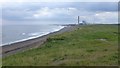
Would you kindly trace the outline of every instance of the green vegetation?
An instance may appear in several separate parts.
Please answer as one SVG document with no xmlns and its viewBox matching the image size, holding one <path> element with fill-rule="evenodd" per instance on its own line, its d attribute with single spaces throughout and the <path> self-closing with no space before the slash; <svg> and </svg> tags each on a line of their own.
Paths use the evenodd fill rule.
<svg viewBox="0 0 120 68">
<path fill-rule="evenodd" d="M 33 49 L 20 53 L 15 54 L 4 58 L 2 59 L 3 61 L 3 66 L 42 66 L 40 65 L 44 66 L 48 65 L 49 66 L 68 66 L 74 66 L 78 65 L 83 66 L 83 65 L 88 66 L 93 66 L 112 65 L 118 65 L 118 29 L 118 25 L 87 25 L 83 26 L 79 26 L 81 27 L 75 29 L 75 31 L 67 32 L 57 35 L 52 36 L 48 38 L 46 43 L 41 47 Z"/>
</svg>

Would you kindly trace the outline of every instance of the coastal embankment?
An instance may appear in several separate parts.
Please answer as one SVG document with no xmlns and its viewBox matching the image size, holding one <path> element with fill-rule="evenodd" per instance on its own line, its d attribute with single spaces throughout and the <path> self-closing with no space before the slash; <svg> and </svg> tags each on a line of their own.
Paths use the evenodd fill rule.
<svg viewBox="0 0 120 68">
<path fill-rule="evenodd" d="M 71 26 L 68 25 L 66 26 L 62 29 L 58 31 L 54 32 L 48 34 L 37 38 L 31 39 L 24 41 L 15 43 L 2 46 L 2 57 L 3 57 L 14 54 L 18 52 L 24 51 L 32 48 L 36 48 L 41 46 L 42 44 L 46 42 L 47 38 L 51 35 L 62 34 L 60 33 L 68 32 L 74 30 L 77 26 L 74 25 L 74 26 L 69 25 Z"/>
</svg>

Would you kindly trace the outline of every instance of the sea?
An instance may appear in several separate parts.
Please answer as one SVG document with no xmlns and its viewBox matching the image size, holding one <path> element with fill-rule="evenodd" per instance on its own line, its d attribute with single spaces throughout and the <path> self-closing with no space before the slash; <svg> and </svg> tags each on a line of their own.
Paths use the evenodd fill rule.
<svg viewBox="0 0 120 68">
<path fill-rule="evenodd" d="M 52 32 L 58 31 L 65 27 L 66 26 L 54 25 L 2 25 L 2 45 L 0 46 L 5 46 L 6 45 L 15 43 L 24 41 L 35 38 L 45 35 L 46 35 Z"/>
</svg>

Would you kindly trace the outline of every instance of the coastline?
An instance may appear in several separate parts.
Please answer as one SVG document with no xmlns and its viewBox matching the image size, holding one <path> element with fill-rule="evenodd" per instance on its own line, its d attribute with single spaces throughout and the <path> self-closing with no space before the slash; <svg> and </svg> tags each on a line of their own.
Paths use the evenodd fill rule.
<svg viewBox="0 0 120 68">
<path fill-rule="evenodd" d="M 36 48 L 39 47 L 46 42 L 47 38 L 52 35 L 60 34 L 66 32 L 68 32 L 74 30 L 76 26 L 71 26 L 67 25 L 69 26 L 63 28 L 58 31 L 52 32 L 48 34 L 35 38 L 24 41 L 19 42 L 7 45 L 3 46 L 2 47 L 2 57 L 8 56 L 13 54 L 27 50 L 32 48 Z"/>
<path fill-rule="evenodd" d="M 44 35 L 46 35 L 50 33 L 58 31 L 65 27 L 66 26 L 58 25 L 57 28 L 55 28 L 46 32 L 43 31 L 43 32 L 40 31 L 31 33 L 23 32 L 22 31 L 22 36 L 27 35 L 25 36 L 29 36 L 30 37 L 23 38 L 16 40 L 14 40 L 10 41 L 10 40 L 6 42 L 6 41 L 3 40 L 1 46 L 10 45 L 16 43 L 21 42 L 32 39 L 40 37 Z M 9 39 L 8 37 L 6 40 Z M 9 26 L 8 25 L 8 27 L 9 27 Z M 11 36 L 11 38 L 12 38 L 12 37 Z"/>
</svg>

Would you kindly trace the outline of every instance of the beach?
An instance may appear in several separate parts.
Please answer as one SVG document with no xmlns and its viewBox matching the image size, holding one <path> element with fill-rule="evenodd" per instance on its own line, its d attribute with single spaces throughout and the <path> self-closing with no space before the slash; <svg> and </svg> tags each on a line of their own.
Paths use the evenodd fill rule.
<svg viewBox="0 0 120 68">
<path fill-rule="evenodd" d="M 62 33 L 71 31 L 75 29 L 77 27 L 75 26 L 67 26 L 62 29 L 58 31 L 50 33 L 46 35 L 36 38 L 24 41 L 11 44 L 7 44 L 9 45 L 2 46 L 2 57 L 8 56 L 13 54 L 17 54 L 16 53 L 24 51 L 30 49 L 39 47 L 46 42 L 47 38 L 52 35 L 61 34 Z"/>
</svg>

